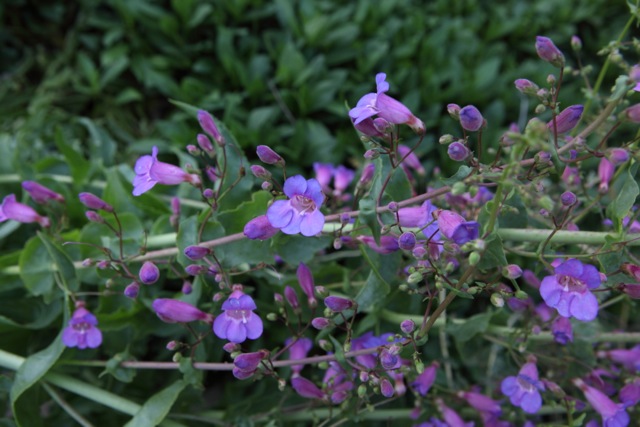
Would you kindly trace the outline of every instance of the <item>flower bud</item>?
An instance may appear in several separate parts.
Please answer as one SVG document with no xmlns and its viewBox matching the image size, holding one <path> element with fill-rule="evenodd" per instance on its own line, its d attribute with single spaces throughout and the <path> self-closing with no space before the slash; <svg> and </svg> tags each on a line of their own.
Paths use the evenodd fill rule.
<svg viewBox="0 0 640 427">
<path fill-rule="evenodd" d="M 251 164 L 250 169 L 253 175 L 257 178 L 264 180 L 270 180 L 272 176 L 273 175 L 262 166 L 258 165 L 252 165 Z"/>
<path fill-rule="evenodd" d="M 603 194 L 607 193 L 609 189 L 609 184 L 615 172 L 615 168 L 611 162 L 604 157 L 600 161 L 598 168 L 598 176 L 600 180 L 599 189 L 599 193 Z"/>
<path fill-rule="evenodd" d="M 259 145 L 256 151 L 259 158 L 263 163 L 268 164 L 277 165 L 281 167 L 285 165 L 285 161 L 282 157 L 269 147 L 264 145 Z"/>
<path fill-rule="evenodd" d="M 184 251 L 184 255 L 191 260 L 195 261 L 203 258 L 211 253 L 210 249 L 205 247 L 194 245 L 186 247 Z"/>
<path fill-rule="evenodd" d="M 620 290 L 631 298 L 634 299 L 640 299 L 640 283 L 626 284 L 622 283 L 619 287 Z"/>
<path fill-rule="evenodd" d="M 192 264 L 185 267 L 185 271 L 190 275 L 194 276 L 198 275 L 203 274 L 208 270 L 206 266 L 196 264 Z"/>
<path fill-rule="evenodd" d="M 526 95 L 537 95 L 538 89 L 539 91 L 539 86 L 529 80 L 525 79 L 517 79 L 514 83 L 517 90 Z"/>
<path fill-rule="evenodd" d="M 577 202 L 577 198 L 575 194 L 573 192 L 569 191 L 565 191 L 565 192 L 561 194 L 560 198 L 563 206 L 568 207 L 572 206 Z"/>
<path fill-rule="evenodd" d="M 202 194 L 204 198 L 209 199 L 213 199 L 215 195 L 214 191 L 212 189 L 208 188 L 204 190 Z"/>
<path fill-rule="evenodd" d="M 159 278 L 160 273 L 158 267 L 154 263 L 150 261 L 146 261 L 142 266 L 139 272 L 139 277 L 141 282 L 148 285 L 155 283 Z"/>
<path fill-rule="evenodd" d="M 541 36 L 537 36 L 535 46 L 538 56 L 545 61 L 558 68 L 563 68 L 565 60 L 564 56 L 560 50 L 556 47 L 552 40 L 546 37 Z"/>
<path fill-rule="evenodd" d="M 65 199 L 62 195 L 34 181 L 22 181 L 22 188 L 27 191 L 33 200 L 37 203 L 42 204 L 46 204 L 48 201 L 53 200 L 64 203 Z"/>
<path fill-rule="evenodd" d="M 198 134 L 197 136 L 197 140 L 198 144 L 202 150 L 208 153 L 214 152 L 214 148 L 209 138 L 204 134 Z"/>
<path fill-rule="evenodd" d="M 574 51 L 580 51 L 582 47 L 582 42 L 580 38 L 578 36 L 574 35 L 571 38 L 571 46 Z"/>
<path fill-rule="evenodd" d="M 152 304 L 152 308 L 161 320 L 167 323 L 186 323 L 199 320 L 209 323 L 213 323 L 213 316 L 200 310 L 188 303 L 178 300 L 161 298 L 155 300 Z"/>
<path fill-rule="evenodd" d="M 334 312 L 341 312 L 351 308 L 355 305 L 353 301 L 345 298 L 334 296 L 329 296 L 324 299 L 325 305 Z"/>
<path fill-rule="evenodd" d="M 137 282 L 133 282 L 127 286 L 124 291 L 124 295 L 129 298 L 134 299 L 138 297 L 140 287 L 138 283 Z"/>
<path fill-rule="evenodd" d="M 86 210 L 85 215 L 88 220 L 92 222 L 101 224 L 105 222 L 104 218 L 98 213 L 94 211 L 87 211 Z"/>
<path fill-rule="evenodd" d="M 563 134 L 572 130 L 578 123 L 581 117 L 584 108 L 583 105 L 573 105 L 566 108 L 557 115 L 555 121 L 557 134 Z M 554 129 L 554 121 L 552 120 L 547 123 L 547 126 L 553 133 Z"/>
<path fill-rule="evenodd" d="M 221 146 L 226 145 L 223 137 L 219 131 L 217 126 L 211 114 L 203 110 L 198 110 L 197 117 L 199 122 L 202 129 L 208 134 Z"/>
<path fill-rule="evenodd" d="M 380 388 L 381 394 L 385 397 L 389 398 L 393 396 L 394 394 L 394 389 L 390 382 L 387 378 L 383 378 L 380 384 Z"/>
<path fill-rule="evenodd" d="M 96 210 L 103 210 L 107 212 L 113 212 L 114 210 L 112 206 L 93 194 L 85 192 L 78 194 L 80 202 L 88 208 Z"/>
<path fill-rule="evenodd" d="M 414 233 L 412 232 L 403 232 L 398 239 L 398 245 L 401 249 L 406 250 L 411 250 L 415 247 L 416 243 L 416 237 Z"/>
<path fill-rule="evenodd" d="M 502 271 L 502 275 L 506 278 L 510 279 L 514 279 L 514 280 L 522 276 L 523 271 L 522 270 L 518 265 L 514 264 L 510 264 L 508 265 L 503 267 Z"/>
<path fill-rule="evenodd" d="M 447 145 L 453 142 L 454 140 L 454 139 L 453 135 L 449 134 L 444 134 L 446 135 L 442 135 L 439 139 L 439 144 L 443 145 Z"/>
<path fill-rule="evenodd" d="M 474 251 L 475 252 L 471 252 L 469 255 L 468 261 L 470 265 L 474 266 L 478 264 L 481 258 L 481 256 L 478 252 Z"/>
<path fill-rule="evenodd" d="M 270 238 L 277 234 L 279 230 L 273 227 L 269 221 L 266 215 L 261 215 L 251 220 L 246 224 L 244 228 L 243 233 L 247 238 L 254 240 L 265 240 Z"/>
<path fill-rule="evenodd" d="M 613 148 L 607 151 L 607 157 L 614 166 L 618 166 L 628 161 L 630 157 L 629 153 L 626 149 L 622 148 Z"/>
<path fill-rule="evenodd" d="M 297 278 L 301 288 L 304 293 L 307 297 L 308 302 L 309 306 L 313 308 L 317 305 L 317 301 L 315 297 L 315 292 L 314 281 L 313 276 L 310 270 L 304 263 L 300 263 L 296 272 Z"/>
<path fill-rule="evenodd" d="M 455 120 L 459 120 L 459 116 L 460 112 L 461 109 L 459 105 L 452 103 L 451 103 L 447 105 L 447 110 L 450 116 Z"/>
<path fill-rule="evenodd" d="M 500 308 L 504 306 L 505 302 L 503 296 L 499 293 L 495 292 L 497 293 L 492 293 L 490 299 L 491 303 L 496 307 Z"/>
<path fill-rule="evenodd" d="M 415 284 L 420 283 L 423 279 L 424 277 L 422 273 L 417 271 L 412 273 L 411 273 L 408 278 L 407 281 L 409 284 Z"/>
<path fill-rule="evenodd" d="M 192 293 L 193 289 L 192 283 L 188 281 L 185 280 L 182 285 L 181 290 L 181 291 L 183 294 L 188 295 Z"/>
<path fill-rule="evenodd" d="M 401 322 L 400 327 L 401 331 L 406 334 L 410 334 L 414 331 L 415 327 L 415 322 L 412 320 L 408 319 Z"/>
<path fill-rule="evenodd" d="M 199 148 L 192 144 L 190 144 L 186 146 L 186 149 L 188 153 L 194 156 L 197 156 L 201 154 L 201 150 Z"/>
<path fill-rule="evenodd" d="M 470 131 L 477 131 L 481 129 L 484 123 L 484 119 L 479 110 L 473 105 L 469 105 L 464 107 L 459 111 L 460 123 L 463 129 Z"/>
<path fill-rule="evenodd" d="M 628 120 L 634 123 L 640 123 L 640 103 L 631 106 L 624 110 L 624 114 Z"/>
<path fill-rule="evenodd" d="M 311 323 L 314 328 L 320 330 L 324 329 L 330 325 L 330 321 L 327 319 L 323 317 L 317 317 L 313 319 L 312 319 Z"/>
<path fill-rule="evenodd" d="M 298 298 L 296 293 L 294 289 L 289 286 L 286 286 L 284 291 L 284 295 L 287 301 L 294 311 L 298 311 L 300 310 L 300 306 Z"/>
<path fill-rule="evenodd" d="M 462 143 L 458 141 L 455 141 L 448 146 L 447 153 L 452 160 L 460 162 L 468 159 L 471 153 L 467 146 Z"/>
</svg>

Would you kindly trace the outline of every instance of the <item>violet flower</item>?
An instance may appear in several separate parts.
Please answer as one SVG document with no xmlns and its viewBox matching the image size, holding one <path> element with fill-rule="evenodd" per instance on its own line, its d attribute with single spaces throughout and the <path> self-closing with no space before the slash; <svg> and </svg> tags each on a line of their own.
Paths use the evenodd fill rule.
<svg viewBox="0 0 640 427">
<path fill-rule="evenodd" d="M 592 265 L 584 264 L 576 259 L 570 259 L 555 267 L 555 275 L 547 276 L 541 282 L 540 293 L 546 304 L 556 309 L 562 317 L 573 317 L 582 321 L 591 321 L 596 318 L 598 311 L 598 300 L 589 290 L 600 286 L 601 280 L 598 270 Z"/>
<path fill-rule="evenodd" d="M 243 234 L 248 238 L 254 240 L 266 240 L 274 236 L 278 231 L 278 229 L 273 227 L 269 221 L 266 215 L 261 215 L 249 221 L 245 226 L 243 230 Z"/>
<path fill-rule="evenodd" d="M 573 105 L 566 108 L 557 115 L 555 119 L 555 129 L 557 132 L 557 134 L 562 134 L 568 132 L 574 128 L 578 123 L 581 117 L 584 108 L 583 105 Z M 547 127 L 552 131 L 554 131 L 554 121 L 552 120 L 547 123 Z"/>
<path fill-rule="evenodd" d="M 22 188 L 29 193 L 29 194 L 36 203 L 42 204 L 46 204 L 48 201 L 53 200 L 64 203 L 65 199 L 62 195 L 34 181 L 22 181 Z"/>
<path fill-rule="evenodd" d="M 325 305 L 334 312 L 341 312 L 351 308 L 355 305 L 353 301 L 345 298 L 334 296 L 329 296 L 324 299 Z"/>
<path fill-rule="evenodd" d="M 355 176 L 355 171 L 346 167 L 340 164 L 334 171 L 334 195 L 341 195 L 347 188 Z"/>
<path fill-rule="evenodd" d="M 304 263 L 300 263 L 297 269 L 296 273 L 299 284 L 302 290 L 305 294 L 307 296 L 307 300 L 310 307 L 316 307 L 317 303 L 315 296 L 315 292 L 314 281 L 313 276 L 310 270 Z"/>
<path fill-rule="evenodd" d="M 295 234 L 300 233 L 305 236 L 313 236 L 321 232 L 324 225 L 325 219 L 320 209 L 325 197 L 317 180 L 313 179 L 305 180 L 300 174 L 286 179 L 284 186 L 284 193 L 290 199 L 286 200 L 276 200 L 267 210 L 267 217 L 272 226 L 279 229 L 286 234 Z"/>
<path fill-rule="evenodd" d="M 296 393 L 302 397 L 313 399 L 321 399 L 325 397 L 324 393 L 311 381 L 303 377 L 299 376 L 296 376 L 291 379 L 291 384 Z"/>
<path fill-rule="evenodd" d="M 600 351 L 596 354 L 600 357 L 606 357 L 617 363 L 621 364 L 623 366 L 627 369 L 633 372 L 640 372 L 640 344 L 639 344 L 630 349 L 617 349 L 606 351 Z"/>
<path fill-rule="evenodd" d="M 453 160 L 459 162 L 464 161 L 469 158 L 471 154 L 470 150 L 461 141 L 455 141 L 449 145 L 447 151 L 448 156 Z"/>
<path fill-rule="evenodd" d="M 99 210 L 103 210 L 107 212 L 113 212 L 114 210 L 113 206 L 91 193 L 86 192 L 78 193 L 78 198 L 83 205 L 90 209 Z"/>
<path fill-rule="evenodd" d="M 204 110 L 198 110 L 197 117 L 202 129 L 207 133 L 220 145 L 224 145 L 225 142 L 223 137 L 219 131 L 211 114 Z"/>
<path fill-rule="evenodd" d="M 545 61 L 556 67 L 561 68 L 564 66 L 565 59 L 563 54 L 555 45 L 552 40 L 546 37 L 541 36 L 537 36 L 535 46 L 538 56 Z"/>
<path fill-rule="evenodd" d="M 297 339 L 291 344 L 293 339 L 289 338 L 285 340 L 285 345 L 289 347 L 289 360 L 297 360 L 305 358 L 313 346 L 313 342 L 310 338 L 302 337 Z M 295 365 L 292 365 L 291 368 L 294 376 L 299 375 L 302 370 L 304 366 L 303 364 L 299 364 Z"/>
<path fill-rule="evenodd" d="M 526 413 L 534 413 L 538 412 L 542 405 L 542 400 L 540 392 L 545 390 L 544 384 L 539 380 L 537 367 L 534 362 L 528 362 L 522 366 L 517 376 L 510 376 L 505 378 L 501 384 L 501 390 L 504 395 L 510 398 L 511 403 L 515 406 L 520 406 Z"/>
<path fill-rule="evenodd" d="M 432 364 L 425 368 L 423 372 L 416 377 L 414 381 L 410 385 L 415 391 L 422 396 L 426 396 L 426 395 L 435 382 L 437 373 L 437 370 L 439 366 L 439 362 L 433 362 Z"/>
<path fill-rule="evenodd" d="M 468 404 L 478 411 L 491 413 L 498 416 L 502 413 L 500 403 L 483 394 L 475 392 L 467 391 L 461 391 L 456 394 L 460 397 L 466 400 Z"/>
<path fill-rule="evenodd" d="M 475 423 L 471 422 L 465 422 L 456 411 L 446 406 L 441 398 L 436 399 L 436 404 L 444 419 L 447 426 L 452 427 L 473 427 Z"/>
<path fill-rule="evenodd" d="M 573 332 L 571 322 L 569 318 L 558 316 L 554 321 L 552 325 L 552 333 L 556 342 L 562 345 L 565 345 L 570 342 L 573 342 Z"/>
<path fill-rule="evenodd" d="M 148 285 L 155 283 L 159 278 L 160 272 L 158 268 L 154 263 L 150 261 L 146 261 L 142 266 L 139 272 L 139 277 L 141 282 Z"/>
<path fill-rule="evenodd" d="M 437 217 L 438 227 L 440 231 L 445 237 L 459 245 L 461 245 L 469 241 L 477 239 L 479 235 L 479 224 L 475 221 L 467 221 L 460 215 L 452 211 L 446 210 L 440 210 L 436 215 Z"/>
<path fill-rule="evenodd" d="M 65 346 L 70 347 L 76 347 L 80 349 L 91 348 L 96 348 L 100 346 L 102 342 L 102 333 L 97 327 L 98 322 L 95 316 L 86 309 L 82 303 L 79 303 L 62 335 L 62 339 Z"/>
<path fill-rule="evenodd" d="M 334 174 L 334 166 L 329 163 L 324 163 L 314 162 L 313 165 L 314 170 L 316 179 L 320 185 L 323 191 L 329 192 L 330 184 Z"/>
<path fill-rule="evenodd" d="M 462 108 L 459 112 L 459 118 L 462 128 L 468 131 L 477 131 L 481 129 L 484 123 L 484 119 L 481 113 L 474 105 L 469 105 Z"/>
<path fill-rule="evenodd" d="M 628 414 L 625 409 L 624 405 L 615 403 L 605 394 L 599 390 L 588 385 L 582 380 L 578 378 L 573 380 L 574 384 L 583 391 L 585 397 L 597 413 L 598 412 L 602 417 L 604 427 L 625 427 L 629 425 L 630 419 Z"/>
<path fill-rule="evenodd" d="M 48 218 L 40 215 L 31 207 L 22 203 L 16 201 L 16 198 L 14 194 L 10 194 L 5 197 L 0 207 L 0 222 L 8 220 L 14 220 L 23 223 L 29 223 L 36 222 L 45 228 L 50 226 L 50 222 Z"/>
<path fill-rule="evenodd" d="M 633 381 L 628 383 L 620 389 L 619 397 L 624 406 L 627 407 L 635 406 L 640 400 L 640 377 L 636 377 Z"/>
<path fill-rule="evenodd" d="M 217 316 L 213 325 L 213 331 L 219 338 L 228 340 L 235 343 L 241 343 L 248 339 L 257 339 L 262 335 L 263 329 L 263 324 L 261 318 L 252 311 L 258 308 L 253 299 L 241 290 L 235 289 L 222 306 L 223 313 Z"/>
<path fill-rule="evenodd" d="M 201 183 L 200 178 L 197 174 L 190 174 L 177 166 L 162 162 L 157 159 L 158 148 L 154 145 L 151 155 L 146 155 L 139 158 L 136 163 L 134 169 L 136 176 L 133 181 L 134 188 L 133 195 L 138 196 L 152 189 L 156 184 L 171 185 L 177 185 L 186 182 L 198 187 Z"/>
<path fill-rule="evenodd" d="M 152 308 L 161 320 L 167 323 L 186 323 L 200 320 L 211 324 L 214 320 L 212 315 L 201 311 L 192 305 L 186 302 L 178 300 L 162 298 L 153 300 Z"/>
<path fill-rule="evenodd" d="M 412 128 L 415 132 L 421 134 L 425 132 L 425 128 L 423 122 L 413 115 L 413 114 L 404 104 L 385 94 L 389 89 L 389 85 L 386 81 L 386 73 L 378 73 L 376 76 L 376 93 L 370 93 L 363 96 L 354 108 L 350 110 L 349 115 L 354 121 L 354 125 L 357 125 L 364 120 L 376 115 L 394 124 L 406 124 Z"/>
</svg>

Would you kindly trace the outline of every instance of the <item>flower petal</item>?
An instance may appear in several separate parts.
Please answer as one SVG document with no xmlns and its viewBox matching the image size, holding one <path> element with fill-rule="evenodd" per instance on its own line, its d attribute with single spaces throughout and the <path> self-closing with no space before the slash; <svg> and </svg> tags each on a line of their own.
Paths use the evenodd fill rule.
<svg viewBox="0 0 640 427">
<path fill-rule="evenodd" d="M 231 320 L 225 313 L 223 313 L 215 318 L 213 326 L 213 330 L 216 336 L 222 339 L 227 339 L 227 329 Z"/>
<path fill-rule="evenodd" d="M 288 200 L 276 200 L 268 209 L 266 215 L 269 222 L 273 227 L 277 228 L 281 228 L 286 227 L 290 223 L 295 212 L 293 208 Z"/>
<path fill-rule="evenodd" d="M 301 195 L 304 194 L 307 188 L 307 180 L 303 176 L 299 175 L 295 175 L 287 179 L 285 182 L 283 190 L 287 197 L 292 198 L 297 195 Z"/>
<path fill-rule="evenodd" d="M 286 227 L 281 228 L 281 231 L 286 234 L 298 234 L 300 231 L 300 225 L 303 218 L 303 215 L 295 214 L 293 214 L 291 221 Z"/>
<path fill-rule="evenodd" d="M 583 321 L 592 321 L 597 317 L 598 309 L 598 302 L 596 298 L 592 293 L 587 291 L 583 294 L 575 294 L 571 301 L 569 308 L 570 314 L 577 319 Z"/>
<path fill-rule="evenodd" d="M 316 210 L 304 216 L 300 224 L 300 231 L 302 235 L 310 237 L 310 236 L 314 236 L 322 231 L 325 222 L 325 218 L 323 214 L 317 208 Z"/>
<path fill-rule="evenodd" d="M 258 315 L 252 313 L 249 317 L 248 322 L 244 325 L 246 330 L 246 334 L 247 338 L 252 339 L 256 339 L 260 337 L 263 332 L 263 323 L 261 319 Z"/>
<path fill-rule="evenodd" d="M 241 343 L 245 341 L 247 337 L 247 331 L 245 325 L 238 321 L 230 321 L 227 327 L 226 334 L 228 340 L 235 343 Z"/>
</svg>

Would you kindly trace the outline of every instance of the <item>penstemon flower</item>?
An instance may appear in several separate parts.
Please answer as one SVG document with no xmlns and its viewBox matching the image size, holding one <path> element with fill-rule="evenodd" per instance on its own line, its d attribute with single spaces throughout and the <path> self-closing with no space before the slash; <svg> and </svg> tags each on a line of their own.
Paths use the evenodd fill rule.
<svg viewBox="0 0 640 427">
<path fill-rule="evenodd" d="M 528 362 L 522 366 L 517 376 L 511 376 L 507 377 L 502 381 L 501 386 L 502 393 L 510 398 L 511 403 L 515 406 L 518 406 L 528 413 L 535 413 L 539 411 L 542 405 L 542 400 L 540 392 L 545 390 L 544 384 L 539 380 L 537 368 L 535 362 Z"/>
<path fill-rule="evenodd" d="M 64 329 L 62 337 L 63 343 L 68 347 L 76 347 L 80 349 L 91 348 L 96 348 L 100 346 L 102 342 L 102 332 L 97 327 L 98 323 L 96 317 L 85 308 L 84 303 L 79 302 L 66 328 Z"/>
<path fill-rule="evenodd" d="M 217 316 L 213 325 L 213 331 L 219 338 L 228 340 L 235 343 L 241 343 L 247 339 L 257 339 L 262 335 L 263 329 L 263 324 L 261 318 L 253 312 L 257 307 L 254 301 L 250 296 L 245 294 L 241 289 L 235 289 L 222 306 L 223 313 Z"/>
<path fill-rule="evenodd" d="M 305 180 L 302 176 L 298 175 L 286 179 L 284 186 L 284 193 L 290 199 L 286 200 L 276 200 L 267 210 L 267 217 L 272 226 L 280 230 L 286 234 L 296 234 L 300 233 L 305 236 L 314 236 L 322 231 L 325 221 L 324 216 L 320 210 L 325 198 L 320 185 L 316 179 Z"/>
<path fill-rule="evenodd" d="M 133 181 L 134 188 L 133 195 L 138 196 L 152 189 L 156 184 L 175 185 L 185 182 L 189 183 L 195 186 L 200 186 L 201 182 L 200 177 L 195 174 L 190 174 L 177 166 L 162 162 L 157 159 L 158 149 L 154 145 L 151 155 L 146 155 L 139 158 L 136 163 L 134 169 L 136 176 Z"/>
<path fill-rule="evenodd" d="M 31 207 L 22 203 L 16 201 L 16 198 L 14 194 L 10 194 L 5 197 L 0 205 L 0 222 L 8 220 L 14 220 L 23 223 L 29 223 L 36 222 L 45 228 L 50 226 L 50 222 L 48 218 L 40 215 Z"/>
</svg>

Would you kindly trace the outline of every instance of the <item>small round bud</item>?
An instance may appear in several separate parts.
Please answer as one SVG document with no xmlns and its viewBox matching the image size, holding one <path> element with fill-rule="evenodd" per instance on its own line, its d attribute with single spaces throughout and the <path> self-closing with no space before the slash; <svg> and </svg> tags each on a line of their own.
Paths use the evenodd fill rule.
<svg viewBox="0 0 640 427">
<path fill-rule="evenodd" d="M 515 296 L 517 299 L 524 300 L 528 299 L 528 297 L 527 293 L 521 290 L 519 290 L 515 292 Z"/>
<path fill-rule="evenodd" d="M 86 211 L 85 214 L 86 218 L 90 221 L 96 223 L 101 224 L 105 222 L 104 218 L 98 213 L 94 211 Z"/>
<path fill-rule="evenodd" d="M 278 319 L 278 315 L 275 313 L 271 312 L 266 315 L 266 319 L 270 321 L 277 321 Z"/>
<path fill-rule="evenodd" d="M 90 258 L 87 258 L 82 261 L 82 266 L 85 267 L 89 267 L 93 265 L 95 261 Z"/>
<path fill-rule="evenodd" d="M 178 346 L 178 343 L 174 340 L 170 341 L 169 341 L 166 346 L 166 349 L 170 351 L 174 351 Z"/>
<path fill-rule="evenodd" d="M 406 334 L 411 334 L 415 329 L 415 322 L 412 320 L 408 319 L 401 322 L 400 327 L 401 331 Z"/>
<path fill-rule="evenodd" d="M 398 210 L 398 206 L 396 202 L 390 202 L 387 207 L 390 212 L 397 212 Z"/>
<path fill-rule="evenodd" d="M 582 42 L 580 38 L 577 36 L 575 35 L 571 37 L 571 46 L 574 51 L 580 51 L 582 47 Z"/>
<path fill-rule="evenodd" d="M 412 254 L 414 258 L 418 260 L 422 260 L 425 259 L 428 253 L 426 249 L 422 246 L 417 246 L 412 250 Z"/>
<path fill-rule="evenodd" d="M 330 325 L 330 321 L 327 319 L 323 317 L 317 317 L 313 319 L 311 323 L 314 328 L 320 330 L 324 329 Z"/>
<path fill-rule="evenodd" d="M 270 191 L 273 187 L 272 183 L 265 181 L 261 184 L 261 188 L 266 191 Z"/>
<path fill-rule="evenodd" d="M 364 154 L 364 158 L 370 160 L 372 160 L 377 158 L 381 155 L 380 154 L 377 150 L 369 149 Z"/>
<path fill-rule="evenodd" d="M 253 175 L 257 178 L 264 180 L 270 180 L 272 176 L 270 172 L 266 170 L 263 166 L 257 165 L 252 165 L 251 164 L 250 169 Z"/>
<path fill-rule="evenodd" d="M 181 288 L 181 292 L 186 295 L 188 295 L 192 293 L 193 289 L 192 283 L 188 281 L 184 281 Z"/>
<path fill-rule="evenodd" d="M 203 197 L 204 197 L 207 199 L 213 199 L 215 195 L 214 191 L 212 189 L 208 188 L 202 192 Z"/>
<path fill-rule="evenodd" d="M 175 353 L 172 358 L 172 361 L 175 363 L 179 363 L 182 359 L 182 354 L 180 353 Z"/>
<path fill-rule="evenodd" d="M 423 279 L 423 274 L 420 272 L 415 272 L 411 274 L 410 274 L 407 280 L 408 283 L 411 284 L 416 284 L 422 281 Z"/>
<path fill-rule="evenodd" d="M 502 270 L 502 274 L 505 278 L 512 279 L 516 279 L 522 276 L 523 271 L 522 270 L 520 266 L 513 264 L 512 264 L 505 266 Z"/>
<path fill-rule="evenodd" d="M 469 264 L 473 266 L 477 265 L 479 262 L 481 258 L 481 256 L 478 252 L 474 251 L 469 254 Z"/>
<path fill-rule="evenodd" d="M 546 111 L 546 106 L 543 105 L 543 104 L 539 104 L 535 107 L 534 111 L 537 115 L 541 114 Z"/>
<path fill-rule="evenodd" d="M 129 298 L 135 299 L 138 296 L 140 287 L 138 283 L 137 282 L 133 282 L 127 286 L 124 291 L 124 295 Z"/>
<path fill-rule="evenodd" d="M 454 140 L 454 136 L 450 134 L 444 134 L 446 135 L 442 135 L 439 139 L 439 144 L 443 145 L 447 145 L 453 142 Z"/>
<path fill-rule="evenodd" d="M 327 352 L 332 352 L 334 351 L 334 347 L 332 343 L 330 341 L 326 340 L 319 340 L 318 345 L 319 343 L 320 348 Z"/>
<path fill-rule="evenodd" d="M 465 183 L 461 182 L 457 182 L 455 183 L 454 183 L 451 189 L 451 194 L 455 196 L 459 196 L 462 195 L 467 192 L 467 187 Z"/>
<path fill-rule="evenodd" d="M 577 202 L 577 198 L 576 196 L 573 192 L 569 191 L 565 191 L 565 192 L 561 194 L 561 202 L 563 206 L 568 207 L 573 205 Z"/>
<path fill-rule="evenodd" d="M 192 144 L 190 144 L 186 146 L 186 148 L 188 153 L 194 156 L 197 156 L 201 154 L 201 150 L 199 148 Z"/>
<path fill-rule="evenodd" d="M 496 307 L 500 308 L 504 306 L 505 303 L 504 298 L 501 294 L 497 293 L 492 293 L 490 299 L 491 303 Z"/>
<path fill-rule="evenodd" d="M 403 232 L 398 239 L 398 245 L 401 249 L 406 250 L 411 250 L 415 247 L 416 243 L 416 237 L 414 233 L 412 232 Z"/>
<path fill-rule="evenodd" d="M 357 390 L 357 394 L 360 398 L 364 398 L 366 396 L 367 392 L 367 387 L 365 384 L 361 384 L 358 388 Z"/>
</svg>

